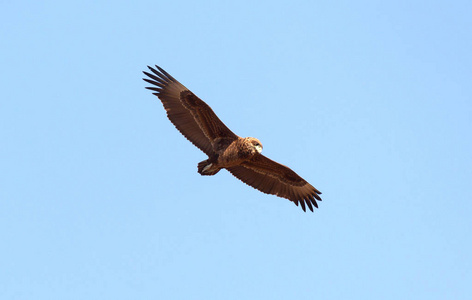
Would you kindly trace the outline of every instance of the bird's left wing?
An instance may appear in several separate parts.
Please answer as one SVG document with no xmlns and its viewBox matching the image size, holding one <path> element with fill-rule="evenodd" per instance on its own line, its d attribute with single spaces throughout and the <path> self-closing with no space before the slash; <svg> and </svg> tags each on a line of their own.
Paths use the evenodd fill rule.
<svg viewBox="0 0 472 300">
<path fill-rule="evenodd" d="M 316 200 L 321 201 L 320 195 L 322 193 L 319 191 L 289 168 L 274 161 L 262 155 L 257 155 L 254 159 L 246 162 L 238 166 L 227 168 L 230 173 L 245 183 L 265 193 L 279 196 L 293 201 L 296 205 L 300 202 L 302 209 L 306 211 L 305 202 L 311 211 L 313 211 L 313 206 L 318 207 Z"/>
<path fill-rule="evenodd" d="M 223 140 L 234 140 L 238 137 L 222 122 L 208 105 L 189 90 L 160 67 L 156 66 L 157 70 L 148 66 L 152 73 L 142 72 L 149 77 L 143 80 L 155 86 L 146 88 L 156 92 L 152 93 L 160 98 L 165 108 L 169 119 L 182 134 L 197 147 L 210 156 L 214 154 L 214 145 Z"/>
</svg>

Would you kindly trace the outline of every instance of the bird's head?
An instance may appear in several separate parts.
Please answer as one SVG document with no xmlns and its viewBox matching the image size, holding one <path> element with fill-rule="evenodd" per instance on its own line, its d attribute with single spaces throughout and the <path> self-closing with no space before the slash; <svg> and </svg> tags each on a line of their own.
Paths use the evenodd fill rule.
<svg viewBox="0 0 472 300">
<path fill-rule="evenodd" d="M 263 148 L 262 144 L 259 140 L 255 138 L 250 137 L 248 138 L 250 142 L 254 148 L 257 152 L 258 153 L 260 154 L 261 153 Z"/>
</svg>

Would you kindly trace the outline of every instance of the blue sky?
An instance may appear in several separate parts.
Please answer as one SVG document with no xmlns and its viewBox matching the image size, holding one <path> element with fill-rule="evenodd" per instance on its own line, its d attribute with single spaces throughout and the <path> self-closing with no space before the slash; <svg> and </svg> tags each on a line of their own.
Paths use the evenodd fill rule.
<svg viewBox="0 0 472 300">
<path fill-rule="evenodd" d="M 0 299 L 471 299 L 472 295 L 472 204 L 470 190 L 472 183 L 472 25 L 470 1 L 138 1 L 7 1 L 0 6 L 1 32 L 0 170 Z M 289 201 L 257 192 L 223 171 L 213 177 L 202 177 L 195 171 L 204 154 L 183 138 L 167 119 L 161 103 L 145 88 L 141 71 L 153 64 L 160 65 L 205 101 L 236 134 L 260 138 L 266 156 L 287 165 L 323 192 L 323 200 L 315 213 L 306 213 Z"/>
</svg>

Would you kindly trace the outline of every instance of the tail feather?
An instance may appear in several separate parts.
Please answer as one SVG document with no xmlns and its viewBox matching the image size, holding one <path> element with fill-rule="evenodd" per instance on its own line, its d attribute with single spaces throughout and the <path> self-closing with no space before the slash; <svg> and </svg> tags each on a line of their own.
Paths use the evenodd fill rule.
<svg viewBox="0 0 472 300">
<path fill-rule="evenodd" d="M 202 175 L 214 175 L 219 172 L 220 168 L 214 166 L 209 160 L 206 160 L 199 163 L 198 164 L 198 173 Z"/>
</svg>

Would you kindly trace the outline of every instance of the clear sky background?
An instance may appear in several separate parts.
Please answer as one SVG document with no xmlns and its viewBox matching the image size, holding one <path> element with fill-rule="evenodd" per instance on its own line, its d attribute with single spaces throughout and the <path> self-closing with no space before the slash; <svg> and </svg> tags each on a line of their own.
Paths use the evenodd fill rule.
<svg viewBox="0 0 472 300">
<path fill-rule="evenodd" d="M 472 5 L 470 1 L 4 1 L 0 10 L 0 87 L 0 299 L 472 299 L 472 137 Z M 145 87 L 141 72 L 154 63 L 160 65 L 205 101 L 236 134 L 260 138 L 266 156 L 287 165 L 323 192 L 323 200 L 315 213 L 305 213 L 290 201 L 253 190 L 224 171 L 211 178 L 197 175 L 197 164 L 206 156 L 182 137 L 167 119 L 161 103 Z"/>
</svg>

